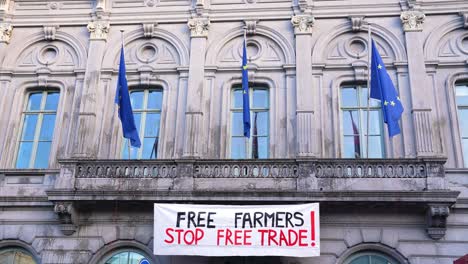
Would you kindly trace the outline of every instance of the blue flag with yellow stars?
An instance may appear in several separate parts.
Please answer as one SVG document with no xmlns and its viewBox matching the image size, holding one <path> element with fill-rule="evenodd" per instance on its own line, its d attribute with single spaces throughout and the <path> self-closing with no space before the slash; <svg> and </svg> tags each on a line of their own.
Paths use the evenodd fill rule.
<svg viewBox="0 0 468 264">
<path fill-rule="evenodd" d="M 119 107 L 118 113 L 122 124 L 123 136 L 130 140 L 131 146 L 139 148 L 141 144 L 138 132 L 135 123 L 131 104 L 130 99 L 126 77 L 126 73 L 124 55 L 124 50 L 122 45 L 120 57 L 120 61 L 116 94 L 115 98 L 115 102 Z"/>
<path fill-rule="evenodd" d="M 400 133 L 399 121 L 404 110 L 397 92 L 387 72 L 384 64 L 373 40 L 372 41 L 371 78 L 371 88 L 370 97 L 381 101 L 384 122 L 387 123 L 389 136 L 391 137 Z"/>
<path fill-rule="evenodd" d="M 242 68 L 242 79 L 243 101 L 243 120 L 244 136 L 250 138 L 250 133 L 251 125 L 250 114 L 249 95 L 248 78 L 247 61 L 246 42 L 244 39 L 243 47 Z"/>
</svg>

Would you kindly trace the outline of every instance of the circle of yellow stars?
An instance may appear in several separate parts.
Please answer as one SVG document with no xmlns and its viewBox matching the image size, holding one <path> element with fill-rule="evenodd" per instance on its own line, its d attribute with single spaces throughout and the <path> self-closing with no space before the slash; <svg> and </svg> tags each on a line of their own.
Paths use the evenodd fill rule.
<svg viewBox="0 0 468 264">
<path fill-rule="evenodd" d="M 395 106 L 396 104 L 393 100 L 389 102 L 385 100 L 384 103 L 385 106 L 388 106 L 389 103 L 391 106 Z M 379 64 L 377 67 L 379 70 L 383 68 L 382 65 Z M 397 97 L 396 97 L 399 102 L 400 100 L 399 96 L 398 95 Z"/>
</svg>

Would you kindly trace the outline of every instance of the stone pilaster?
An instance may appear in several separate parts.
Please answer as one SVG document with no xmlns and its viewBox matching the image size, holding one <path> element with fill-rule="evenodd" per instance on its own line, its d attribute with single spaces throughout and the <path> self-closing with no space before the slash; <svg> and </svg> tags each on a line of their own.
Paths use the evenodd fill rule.
<svg viewBox="0 0 468 264">
<path fill-rule="evenodd" d="M 408 60 L 409 84 L 410 82 L 411 97 L 413 109 L 406 109 L 406 111 L 411 111 L 413 116 L 413 122 L 415 134 L 416 150 L 417 157 L 432 156 L 436 153 L 433 127 L 434 115 L 432 110 L 435 106 L 432 97 L 426 96 L 432 93 L 432 86 L 426 72 L 423 50 L 423 40 L 424 36 L 422 33 L 425 15 L 419 11 L 406 11 L 401 14 L 402 25 L 405 32 L 405 38 Z"/>
<path fill-rule="evenodd" d="M 305 157 L 316 156 L 317 154 L 316 144 L 317 140 L 315 131 L 316 127 L 315 120 L 315 104 L 310 102 L 318 97 L 318 89 L 311 88 L 312 66 L 311 52 L 312 48 L 312 29 L 314 21 L 314 17 L 310 15 L 297 15 L 292 17 L 291 21 L 294 27 L 296 56 L 296 92 L 297 96 L 296 107 L 296 124 L 297 139 L 296 144 L 297 156 Z"/>
<path fill-rule="evenodd" d="M 188 158 L 197 158 L 201 157 L 202 143 L 207 141 L 207 135 L 203 131 L 203 112 L 201 102 L 201 98 L 203 98 L 204 82 L 204 71 L 206 47 L 207 43 L 208 30 L 210 22 L 207 18 L 193 18 L 188 21 L 188 26 L 191 31 L 190 54 L 189 74 L 188 79 L 187 100 L 185 116 L 185 127 L 183 157 Z"/>
<path fill-rule="evenodd" d="M 96 115 L 97 105 L 97 90 L 101 88 L 99 87 L 100 79 L 100 71 L 106 44 L 107 34 L 109 30 L 109 23 L 106 21 L 93 21 L 88 24 L 88 29 L 90 33 L 90 40 L 86 70 L 83 89 L 80 99 L 80 109 L 78 119 L 78 128 L 75 137 L 73 151 L 72 155 L 75 157 L 86 158 L 96 158 L 97 154 L 98 140 L 98 134 L 99 134 Z"/>
</svg>

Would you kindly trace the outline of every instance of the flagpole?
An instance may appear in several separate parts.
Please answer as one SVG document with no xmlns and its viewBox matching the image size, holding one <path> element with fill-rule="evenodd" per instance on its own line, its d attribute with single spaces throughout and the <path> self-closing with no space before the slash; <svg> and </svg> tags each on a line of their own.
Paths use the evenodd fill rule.
<svg viewBox="0 0 468 264">
<path fill-rule="evenodd" d="M 130 139 L 127 139 L 128 155 L 128 159 L 132 158 L 131 157 L 131 154 Z M 124 30 L 122 29 L 120 30 L 121 34 L 121 39 L 122 51 L 124 48 Z"/>
<path fill-rule="evenodd" d="M 366 156 L 367 160 L 369 158 L 368 154 L 369 148 L 369 133 L 370 113 L 370 97 L 371 87 L 370 83 L 371 79 L 371 56 L 372 52 L 371 51 L 372 49 L 371 44 L 372 46 L 371 37 L 371 25 L 369 21 L 368 26 L 368 66 L 367 87 L 368 91 L 367 102 L 367 128 L 366 135 Z"/>
</svg>

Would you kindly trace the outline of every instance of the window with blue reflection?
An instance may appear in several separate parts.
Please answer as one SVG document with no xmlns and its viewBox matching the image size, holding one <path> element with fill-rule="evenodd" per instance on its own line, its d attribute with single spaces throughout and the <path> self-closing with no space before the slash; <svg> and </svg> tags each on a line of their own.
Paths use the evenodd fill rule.
<svg viewBox="0 0 468 264">
<path fill-rule="evenodd" d="M 23 120 L 16 161 L 16 168 L 47 168 L 49 163 L 49 157 L 51 149 L 58 105 L 60 94 L 56 91 L 43 91 L 41 92 L 34 92 L 29 94 L 27 103 L 23 113 Z"/>
<path fill-rule="evenodd" d="M 461 142 L 463 151 L 464 159 L 464 167 L 468 167 L 468 83 L 461 83 L 456 85 L 455 89 L 456 95 L 456 99 L 458 114 L 459 128 L 460 126 Z"/>
<path fill-rule="evenodd" d="M 130 93 L 130 97 L 136 126 L 138 130 L 141 142 L 141 148 L 130 148 L 131 159 L 152 159 L 157 158 L 159 138 L 160 121 L 162 104 L 162 89 L 145 89 L 143 90 L 132 90 Z M 128 143 L 125 139 L 122 152 L 122 158 L 128 159 Z"/>
<path fill-rule="evenodd" d="M 231 158 L 236 159 L 263 159 L 268 158 L 269 154 L 269 92 L 266 87 L 258 86 L 250 86 L 249 95 L 250 97 L 251 137 L 249 138 L 244 137 L 243 132 L 243 96 L 241 87 L 234 88 L 232 92 L 231 111 Z"/>
<path fill-rule="evenodd" d="M 342 123 L 342 158 L 366 158 L 366 152 L 367 140 L 369 143 L 368 158 L 384 158 L 384 152 L 382 126 L 382 119 L 380 103 L 378 100 L 370 99 L 370 104 L 368 108 L 368 90 L 366 86 L 362 85 L 346 85 L 341 88 L 340 99 Z M 367 117 L 369 113 L 369 138 L 367 139 Z"/>
<path fill-rule="evenodd" d="M 345 261 L 345 264 L 399 264 L 399 262 L 393 258 L 384 254 L 377 252 L 360 252 L 353 255 Z"/>
<path fill-rule="evenodd" d="M 123 250 L 116 252 L 105 260 L 102 264 L 139 264 L 142 260 L 146 259 L 148 262 L 146 263 L 151 263 L 144 255 L 138 252 L 130 250 Z"/>
</svg>

